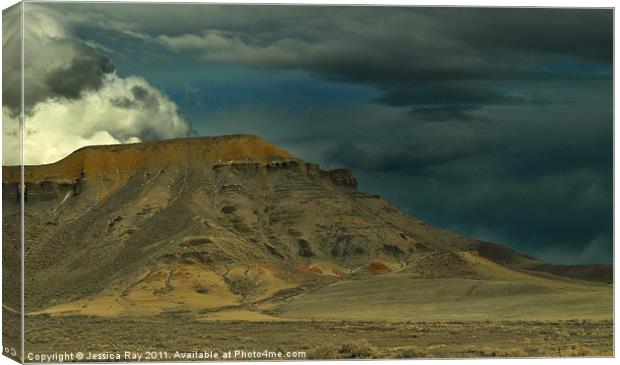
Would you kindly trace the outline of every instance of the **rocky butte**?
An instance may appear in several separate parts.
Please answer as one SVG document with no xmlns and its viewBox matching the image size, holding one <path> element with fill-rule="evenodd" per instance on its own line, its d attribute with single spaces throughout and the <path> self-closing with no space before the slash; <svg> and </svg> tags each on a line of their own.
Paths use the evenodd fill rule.
<svg viewBox="0 0 620 365">
<path fill-rule="evenodd" d="M 611 267 L 599 265 L 579 266 L 550 265 L 501 245 L 477 240 L 438 228 L 409 215 L 374 194 L 359 191 L 351 169 L 323 170 L 317 165 L 302 160 L 254 135 L 191 138 L 122 145 L 85 147 L 53 164 L 25 167 L 25 294 L 27 315 L 123 317 L 142 317 L 180 312 L 203 319 L 276 320 L 289 318 L 409 320 L 497 318 L 501 319 L 572 318 L 611 318 Z M 4 166 L 3 171 L 3 249 L 5 278 L 19 271 L 19 167 Z M 19 309 L 18 283 L 4 279 L 5 307 Z M 496 309 L 495 300 L 504 303 L 501 311 Z"/>
</svg>

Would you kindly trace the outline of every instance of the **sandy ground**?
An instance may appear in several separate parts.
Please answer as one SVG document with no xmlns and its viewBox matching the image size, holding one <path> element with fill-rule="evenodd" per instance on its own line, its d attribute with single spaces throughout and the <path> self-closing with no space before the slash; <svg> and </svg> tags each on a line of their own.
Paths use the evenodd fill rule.
<svg viewBox="0 0 620 365">
<path fill-rule="evenodd" d="M 170 357 L 176 352 L 213 351 L 222 353 L 235 350 L 254 351 L 275 351 L 303 353 L 308 358 L 407 358 L 424 357 L 437 358 L 486 357 L 611 356 L 613 345 L 613 326 L 611 321 L 544 321 L 400 322 L 344 321 L 231 321 L 227 320 L 197 321 L 193 317 L 166 315 L 140 318 L 101 318 L 77 316 L 63 317 L 35 316 L 26 321 L 27 338 L 26 353 L 38 354 L 59 351 L 73 352 L 124 353 L 166 352 Z"/>
</svg>

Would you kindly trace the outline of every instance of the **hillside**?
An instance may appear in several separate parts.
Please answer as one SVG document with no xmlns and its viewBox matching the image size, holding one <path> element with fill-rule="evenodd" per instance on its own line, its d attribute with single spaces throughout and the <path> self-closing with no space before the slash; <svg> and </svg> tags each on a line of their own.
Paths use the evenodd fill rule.
<svg viewBox="0 0 620 365">
<path fill-rule="evenodd" d="M 245 319 L 256 320 L 350 318 L 397 320 L 402 316 L 423 320 L 452 316 L 459 319 L 505 318 L 611 318 L 611 266 L 552 266 L 498 244 L 484 242 L 446 231 L 410 216 L 374 194 L 360 192 L 350 169 L 324 171 L 255 136 L 233 136 L 190 138 L 138 144 L 86 147 L 53 164 L 25 167 L 26 287 L 26 310 L 29 315 L 149 316 L 164 313 L 189 313 L 203 319 Z M 19 167 L 3 167 L 3 256 L 10 257 L 17 249 L 19 203 Z M 502 314 L 484 307 L 512 303 Z M 4 303 L 18 308 L 10 298 Z M 7 283 L 4 292 L 15 292 Z M 5 274 L 15 266 L 5 265 Z"/>
</svg>

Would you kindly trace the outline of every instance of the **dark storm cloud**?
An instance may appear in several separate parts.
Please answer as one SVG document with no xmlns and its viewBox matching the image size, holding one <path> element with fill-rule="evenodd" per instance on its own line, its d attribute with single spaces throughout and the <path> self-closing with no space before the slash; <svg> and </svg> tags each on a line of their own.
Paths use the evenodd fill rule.
<svg viewBox="0 0 620 365">
<path fill-rule="evenodd" d="M 252 16 L 246 27 L 226 17 L 215 22 L 212 27 L 198 27 L 192 32 L 159 34 L 156 39 L 171 50 L 190 54 L 212 63 L 236 63 L 265 69 L 304 69 L 330 81 L 373 85 L 385 93 L 379 100 L 392 105 L 440 105 L 455 107 L 466 105 L 489 105 L 513 103 L 547 103 L 551 101 L 527 95 L 513 95 L 502 90 L 515 83 L 544 83 L 564 81 L 578 82 L 609 79 L 611 73 L 612 49 L 612 13 L 607 10 L 539 9 L 468 9 L 446 8 L 441 9 L 419 8 L 282 8 L 258 7 L 251 9 L 230 9 L 232 13 L 252 11 Z M 596 73 L 586 67 L 590 61 L 600 66 Z M 461 109 L 462 117 L 468 118 L 466 109 Z M 430 115 L 435 109 L 427 108 L 424 113 Z M 446 111 L 438 108 L 440 117 Z"/>
<path fill-rule="evenodd" d="M 612 58 L 612 12 L 608 10 L 546 9 L 402 8 L 364 7 L 246 6 L 242 7 L 189 5 L 181 6 L 155 5 L 147 13 L 135 6 L 101 4 L 96 7 L 101 14 L 108 14 L 113 21 L 104 21 L 104 15 L 95 15 L 93 6 L 69 6 L 74 11 L 83 9 L 82 17 L 89 20 L 80 27 L 104 27 L 122 36 L 160 43 L 171 50 L 196 57 L 211 63 L 231 63 L 269 69 L 305 69 L 327 80 L 374 85 L 386 93 L 380 100 L 394 105 L 447 104 L 456 105 L 484 105 L 531 100 L 528 95 L 511 95 L 502 90 L 509 82 L 549 82 L 565 80 L 578 81 L 609 78 Z M 597 74 L 582 70 L 583 64 L 592 61 L 604 66 Z M 171 23 L 169 19 L 175 16 L 185 20 L 181 24 Z M 554 67 L 557 62 L 569 63 L 568 67 Z M 452 84 L 472 83 L 464 86 Z M 58 10 L 67 5 L 57 5 Z"/>
<path fill-rule="evenodd" d="M 124 109 L 133 109 L 137 108 L 138 104 L 137 102 L 127 97 L 116 97 L 110 99 L 110 103 L 116 107 Z"/>
<path fill-rule="evenodd" d="M 403 88 L 395 89 L 385 92 L 379 100 L 387 104 L 396 106 L 419 105 L 444 105 L 448 104 L 461 106 L 466 105 L 487 105 L 510 104 L 539 103 L 548 103 L 549 101 L 541 99 L 533 99 L 520 96 L 516 96 L 508 95 L 501 91 L 488 88 L 484 88 L 468 86 L 432 86 L 420 88 Z M 433 109 L 426 109 L 427 113 L 431 113 Z"/>
<path fill-rule="evenodd" d="M 604 63 L 610 63 L 613 58 L 613 13 L 608 10 L 582 9 L 511 9 L 509 13 L 501 9 L 471 9 L 460 14 L 444 13 L 446 31 L 467 44 L 480 49 L 486 49 L 487 53 L 504 52 L 508 54 L 530 54 L 534 60 L 539 54 L 554 55 Z"/>
<path fill-rule="evenodd" d="M 586 107 L 572 106 L 559 116 L 552 110 L 540 111 L 537 105 L 496 108 L 503 113 L 484 113 L 484 121 L 443 120 L 441 125 L 402 120 L 415 126 L 408 129 L 396 126 L 382 128 L 379 122 L 375 128 L 357 132 L 355 144 L 346 144 L 347 136 L 337 137 L 336 148 L 326 148 L 325 159 L 330 165 L 352 166 L 359 174 L 364 189 L 377 191 L 413 214 L 440 225 L 484 239 L 507 243 L 523 251 L 555 262 L 609 262 L 611 250 L 613 199 L 611 111 L 605 108 L 595 111 L 606 119 L 593 118 Z M 538 111 L 538 120 L 530 120 L 533 111 Z M 412 119 L 421 117 L 413 114 Z"/>
<path fill-rule="evenodd" d="M 145 88 L 138 86 L 134 86 L 131 90 L 132 93 L 135 99 L 138 100 L 142 101 L 146 99 L 148 96 L 149 95 L 147 90 Z"/>
<path fill-rule="evenodd" d="M 353 143 L 343 143 L 327 151 L 325 157 L 329 161 L 334 162 L 340 165 L 371 172 L 397 172 L 411 174 L 417 174 L 426 169 L 451 163 L 487 152 L 492 152 L 492 146 L 480 144 L 473 145 L 467 144 L 446 146 L 442 145 L 415 143 L 408 145 L 397 146 L 397 150 L 367 151 L 357 146 Z"/>
<path fill-rule="evenodd" d="M 464 105 L 450 105 L 446 106 L 440 106 L 420 107 L 412 108 L 410 112 L 415 119 L 429 122 L 442 121 L 449 121 L 456 120 L 465 122 L 478 121 L 489 121 L 489 119 L 478 115 L 474 115 L 474 112 L 480 110 L 482 106 Z"/>
<path fill-rule="evenodd" d="M 21 75 L 20 61 L 21 62 L 20 42 L 16 41 L 20 38 L 19 30 L 16 26 L 19 22 L 19 6 L 14 6 L 3 11 L 3 20 L 2 24 L 3 34 L 3 38 L 2 42 L 3 46 L 2 60 L 3 66 L 2 79 L 3 77 L 2 90 L 2 98 L 4 105 L 8 105 L 19 113 L 21 98 L 21 90 L 15 85 L 20 85 Z"/>
<path fill-rule="evenodd" d="M 168 69 L 172 75 L 183 72 L 179 60 L 195 69 L 229 65 L 244 66 L 269 77 L 274 70 L 309 73 L 311 83 L 361 85 L 377 90 L 364 104 L 328 106 L 317 98 L 306 107 L 291 104 L 292 96 L 279 94 L 280 105 L 258 105 L 259 97 L 230 104 L 205 117 L 203 130 L 209 133 L 251 132 L 261 135 L 306 159 L 330 166 L 353 166 L 363 189 L 376 192 L 422 219 L 481 238 L 499 241 L 552 261 L 571 262 L 610 261 L 612 229 L 612 102 L 613 12 L 608 9 L 531 9 L 242 6 L 166 5 L 86 4 L 50 5 L 73 21 L 77 33 L 125 55 L 117 57 L 126 62 L 137 62 L 125 54 L 138 45 L 143 48 L 132 56 L 165 54 L 162 59 L 173 59 Z M 259 95 L 269 87 L 249 80 L 246 85 Z M 201 106 L 211 95 L 203 95 Z M 96 38 L 103 28 L 106 36 Z"/>
<path fill-rule="evenodd" d="M 47 76 L 45 80 L 46 85 L 49 91 L 46 95 L 36 96 L 29 94 L 32 104 L 47 97 L 62 97 L 70 99 L 78 99 L 83 91 L 96 90 L 100 88 L 103 84 L 102 77 L 106 74 L 113 72 L 115 67 L 109 59 L 100 56 L 82 55 L 78 58 L 73 60 L 65 67 L 53 70 Z"/>
<path fill-rule="evenodd" d="M 78 99 L 83 92 L 98 90 L 102 85 L 104 75 L 114 72 L 115 66 L 109 59 L 81 41 L 65 33 L 57 21 L 47 13 L 38 11 L 29 11 L 24 36 L 25 57 L 24 98 L 26 113 L 30 113 L 37 103 L 53 98 Z M 3 76 L 4 80 L 2 93 L 3 105 L 9 108 L 14 115 L 18 114 L 21 107 L 21 81 L 19 77 L 21 70 L 20 58 L 21 50 L 20 13 L 13 11 L 4 14 L 3 25 L 3 37 L 4 59 Z"/>
<path fill-rule="evenodd" d="M 160 104 L 159 96 L 152 93 L 146 88 L 140 85 L 136 85 L 130 88 L 131 97 L 123 96 L 125 97 L 115 97 L 110 99 L 110 103 L 119 108 L 138 110 L 156 110 L 159 108 Z M 139 136 L 142 139 L 150 140 L 157 139 L 152 137 L 158 135 L 149 130 L 144 130 L 144 133 Z"/>
</svg>

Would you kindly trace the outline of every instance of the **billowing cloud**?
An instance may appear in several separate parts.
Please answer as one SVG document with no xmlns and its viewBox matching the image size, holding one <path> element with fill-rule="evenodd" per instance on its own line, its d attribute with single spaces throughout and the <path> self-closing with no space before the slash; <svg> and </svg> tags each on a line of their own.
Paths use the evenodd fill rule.
<svg viewBox="0 0 620 365">
<path fill-rule="evenodd" d="M 187 122 L 178 115 L 176 104 L 142 78 L 138 77 L 120 78 L 113 73 L 102 78 L 101 85 L 97 91 L 88 91 L 83 93 L 80 98 L 67 100 L 51 99 L 37 103 L 26 118 L 24 134 L 24 164 L 38 164 L 52 162 L 60 159 L 79 148 L 88 145 L 127 143 L 170 138 L 186 135 L 188 131 Z M 8 109 L 4 107 L 3 116 L 10 123 L 5 123 L 4 156 L 5 161 L 19 161 L 19 144 L 15 137 L 17 119 L 12 118 Z"/>
<path fill-rule="evenodd" d="M 107 58 L 99 54 L 93 49 L 71 35 L 69 30 L 56 18 L 60 16 L 51 10 L 34 6 L 27 6 L 24 25 L 25 73 L 25 106 L 28 113 L 36 103 L 51 98 L 75 99 L 80 97 L 82 91 L 95 90 L 101 87 L 103 75 L 114 72 L 114 66 Z M 21 100 L 20 63 L 21 45 L 20 14 L 17 7 L 5 15 L 4 26 L 9 32 L 3 38 L 3 47 L 15 58 L 3 68 L 3 78 L 10 80 L 3 89 L 3 104 L 14 112 L 19 112 Z"/>
<path fill-rule="evenodd" d="M 124 143 L 185 136 L 190 132 L 189 123 L 179 113 L 175 103 L 141 77 L 119 77 L 112 62 L 92 47 L 73 34 L 69 22 L 63 21 L 62 15 L 49 8 L 28 4 L 25 15 L 24 43 L 25 51 L 25 95 L 24 160 L 24 164 L 37 164 L 53 162 L 86 145 Z M 19 12 L 12 9 L 4 18 L 4 29 L 3 46 L 11 59 L 6 60 L 2 75 L 6 81 L 3 86 L 3 165 L 19 164 L 18 118 L 21 107 L 20 69 L 19 59 L 20 49 Z"/>
</svg>

